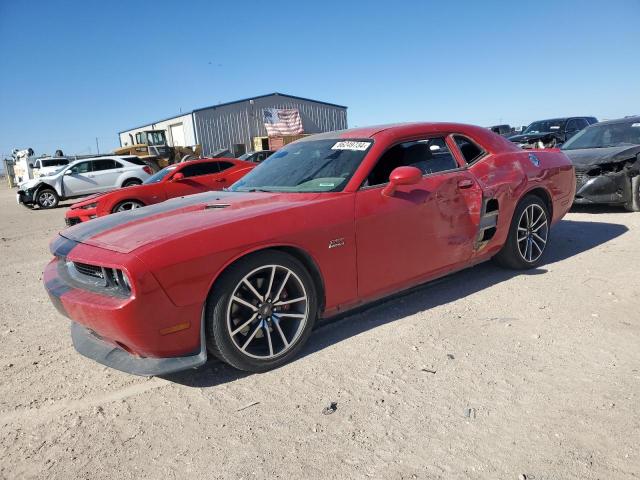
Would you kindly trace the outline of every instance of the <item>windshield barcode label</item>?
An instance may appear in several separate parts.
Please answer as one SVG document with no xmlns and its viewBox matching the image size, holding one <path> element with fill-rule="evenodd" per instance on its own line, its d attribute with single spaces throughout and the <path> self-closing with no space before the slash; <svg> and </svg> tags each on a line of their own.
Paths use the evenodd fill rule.
<svg viewBox="0 0 640 480">
<path fill-rule="evenodd" d="M 342 141 L 335 143 L 331 150 L 345 150 L 364 151 L 370 146 L 370 142 L 346 141 Z"/>
</svg>

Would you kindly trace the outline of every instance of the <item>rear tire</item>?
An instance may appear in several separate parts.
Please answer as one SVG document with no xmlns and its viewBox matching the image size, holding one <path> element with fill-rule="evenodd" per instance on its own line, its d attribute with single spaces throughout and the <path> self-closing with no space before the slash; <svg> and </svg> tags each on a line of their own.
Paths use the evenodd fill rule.
<svg viewBox="0 0 640 480">
<path fill-rule="evenodd" d="M 293 256 L 277 250 L 267 250 L 247 256 L 233 265 L 217 280 L 208 297 L 205 317 L 208 350 L 221 360 L 238 369 L 253 372 L 262 372 L 281 366 L 295 357 L 310 335 L 317 316 L 317 293 L 313 279 L 303 264 Z"/>
<path fill-rule="evenodd" d="M 546 203 L 539 197 L 531 194 L 524 197 L 517 206 L 512 219 L 507 240 L 494 259 L 502 267 L 514 269 L 528 269 L 536 267 L 541 263 L 548 244 L 549 236 L 550 218 Z"/>
<path fill-rule="evenodd" d="M 59 202 L 59 197 L 55 190 L 49 188 L 45 188 L 40 190 L 37 194 L 36 198 L 36 202 L 40 208 L 45 209 L 56 208 Z"/>
<path fill-rule="evenodd" d="M 625 209 L 629 211 L 636 212 L 640 212 L 640 175 L 636 175 L 630 179 L 630 200 L 624 204 Z"/>
<path fill-rule="evenodd" d="M 142 181 L 138 179 L 129 179 L 124 182 L 122 186 L 124 188 L 132 186 L 141 185 L 142 183 Z"/>
</svg>

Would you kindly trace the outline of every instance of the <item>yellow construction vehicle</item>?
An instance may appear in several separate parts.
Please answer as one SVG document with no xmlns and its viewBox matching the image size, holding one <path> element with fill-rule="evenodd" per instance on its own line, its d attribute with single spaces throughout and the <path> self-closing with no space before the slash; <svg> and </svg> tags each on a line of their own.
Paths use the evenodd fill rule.
<svg viewBox="0 0 640 480">
<path fill-rule="evenodd" d="M 166 134 L 164 130 L 147 130 L 136 133 L 134 143 L 114 150 L 114 155 L 134 155 L 156 163 L 160 168 L 189 159 L 200 158 L 202 154 L 202 148 L 200 144 L 193 147 L 176 146 L 172 147 L 168 146 L 166 138 Z"/>
</svg>

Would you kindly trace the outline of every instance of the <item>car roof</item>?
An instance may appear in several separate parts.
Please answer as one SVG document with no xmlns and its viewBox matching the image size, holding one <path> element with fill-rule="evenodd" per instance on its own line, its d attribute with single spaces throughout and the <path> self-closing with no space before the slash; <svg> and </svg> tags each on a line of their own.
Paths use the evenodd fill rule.
<svg viewBox="0 0 640 480">
<path fill-rule="evenodd" d="M 445 135 L 453 132 L 467 136 L 480 143 L 491 151 L 520 150 L 516 145 L 499 135 L 484 127 L 466 124 L 449 122 L 414 122 L 372 126 L 324 133 L 302 138 L 295 142 L 301 142 L 328 139 L 354 139 L 377 138 L 394 141 L 417 135 Z"/>
<path fill-rule="evenodd" d="M 204 157 L 206 158 L 201 158 L 189 160 L 175 164 L 172 165 L 182 166 L 196 163 L 205 162 L 228 161 L 233 161 L 231 162 L 238 161 L 238 159 L 237 158 L 225 157 L 214 157 L 216 158 Z"/>
<path fill-rule="evenodd" d="M 633 123 L 640 122 L 640 115 L 638 116 L 632 116 L 621 118 L 608 120 L 599 122 L 593 125 L 611 124 L 622 123 L 626 123 L 630 122 Z"/>
</svg>

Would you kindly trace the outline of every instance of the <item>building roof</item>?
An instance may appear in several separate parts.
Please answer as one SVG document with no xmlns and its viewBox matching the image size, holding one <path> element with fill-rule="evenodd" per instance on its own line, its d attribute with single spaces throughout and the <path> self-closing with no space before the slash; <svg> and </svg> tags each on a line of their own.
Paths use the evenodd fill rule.
<svg viewBox="0 0 640 480">
<path fill-rule="evenodd" d="M 341 105 L 331 103 L 297 96 L 276 92 L 266 94 L 218 104 L 195 109 L 158 120 L 123 130 L 118 132 L 119 135 L 129 131 L 134 130 L 165 121 L 184 116 L 193 114 L 195 112 L 241 103 L 252 100 L 274 96 L 279 96 L 322 104 L 339 108 L 347 109 L 348 107 Z"/>
</svg>

